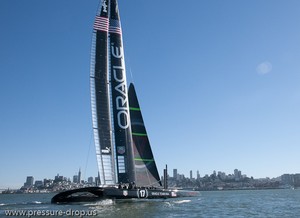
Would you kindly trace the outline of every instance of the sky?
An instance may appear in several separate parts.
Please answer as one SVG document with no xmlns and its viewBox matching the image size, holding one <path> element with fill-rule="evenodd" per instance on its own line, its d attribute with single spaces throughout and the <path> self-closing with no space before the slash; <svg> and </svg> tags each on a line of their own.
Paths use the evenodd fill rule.
<svg viewBox="0 0 300 218">
<path fill-rule="evenodd" d="M 119 0 L 128 81 L 134 82 L 154 155 L 160 174 L 167 163 L 171 177 L 173 168 L 177 168 L 179 173 L 189 176 L 189 170 L 199 170 L 201 177 L 216 170 L 230 174 L 237 168 L 244 174 L 255 178 L 276 177 L 286 173 L 300 173 L 300 60 L 300 1 L 296 0 L 188 0 L 184 1 L 176 0 Z M 51 178 L 58 174 L 71 178 L 80 168 L 85 178 L 98 175 L 92 132 L 89 83 L 90 54 L 93 22 L 99 4 L 99 0 L 0 0 L 0 155 L 0 188 L 20 188 L 28 176 L 34 176 L 35 180 Z"/>
</svg>

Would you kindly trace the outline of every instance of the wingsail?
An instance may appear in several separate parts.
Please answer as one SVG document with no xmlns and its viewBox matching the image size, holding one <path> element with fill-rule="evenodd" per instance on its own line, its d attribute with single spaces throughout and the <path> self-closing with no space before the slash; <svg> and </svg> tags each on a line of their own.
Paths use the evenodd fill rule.
<svg viewBox="0 0 300 218">
<path fill-rule="evenodd" d="M 94 25 L 93 40 L 91 59 L 91 71 L 90 75 L 91 81 L 91 101 L 93 124 L 95 146 L 101 185 L 113 185 L 119 183 L 129 183 L 135 181 L 135 175 L 133 157 L 130 117 L 124 56 L 122 34 L 118 5 L 116 0 L 103 0 L 96 17 Z"/>
<path fill-rule="evenodd" d="M 110 185 L 116 183 L 112 141 L 112 131 L 110 111 L 111 110 L 110 103 L 110 99 L 108 57 L 108 45 L 107 47 L 108 40 L 109 18 L 109 13 L 107 1 L 105 0 L 102 3 L 95 19 L 93 30 L 93 37 L 91 53 L 90 82 L 92 117 L 93 125 L 94 141 L 98 166 L 101 185 Z"/>
</svg>

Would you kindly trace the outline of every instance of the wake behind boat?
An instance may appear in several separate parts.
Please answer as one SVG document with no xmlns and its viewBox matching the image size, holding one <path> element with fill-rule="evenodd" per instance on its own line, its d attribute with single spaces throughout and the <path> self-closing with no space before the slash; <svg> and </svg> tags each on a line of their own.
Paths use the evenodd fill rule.
<svg viewBox="0 0 300 218">
<path fill-rule="evenodd" d="M 192 196 L 198 195 L 198 192 L 193 191 L 171 190 L 167 188 L 167 175 L 164 180 L 165 184 L 163 188 L 151 148 L 135 89 L 133 84 L 127 89 L 126 73 L 121 25 L 117 0 L 103 0 L 96 17 L 94 25 L 92 50 L 91 55 L 90 87 L 91 91 L 91 101 L 93 128 L 94 138 L 100 183 L 101 187 L 89 187 L 65 191 L 54 196 L 51 201 L 53 203 L 63 203 L 83 201 L 94 201 L 109 198 L 121 199 L 136 198 L 168 198 Z"/>
</svg>

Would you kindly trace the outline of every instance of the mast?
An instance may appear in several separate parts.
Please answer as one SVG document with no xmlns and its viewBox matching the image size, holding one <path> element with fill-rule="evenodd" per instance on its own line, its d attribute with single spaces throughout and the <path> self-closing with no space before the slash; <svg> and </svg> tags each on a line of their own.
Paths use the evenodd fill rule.
<svg viewBox="0 0 300 218">
<path fill-rule="evenodd" d="M 116 163 L 117 177 L 119 183 L 129 183 L 135 181 L 135 177 L 132 142 L 131 131 L 129 107 L 128 99 L 127 86 L 125 65 L 122 34 L 119 12 L 118 5 L 116 0 L 110 0 L 109 29 L 109 66 L 111 89 L 111 95 L 113 119 L 112 125 L 113 127 Z"/>
<path fill-rule="evenodd" d="M 94 141 L 98 166 L 100 181 L 100 185 L 111 185 L 116 183 L 113 153 L 114 150 L 112 146 L 112 129 L 111 124 L 109 95 L 108 52 L 108 47 L 107 45 L 108 41 L 109 15 L 108 0 L 103 0 L 95 19 L 93 30 L 93 37 L 91 53 L 90 82 L 92 118 L 93 124 Z"/>
</svg>

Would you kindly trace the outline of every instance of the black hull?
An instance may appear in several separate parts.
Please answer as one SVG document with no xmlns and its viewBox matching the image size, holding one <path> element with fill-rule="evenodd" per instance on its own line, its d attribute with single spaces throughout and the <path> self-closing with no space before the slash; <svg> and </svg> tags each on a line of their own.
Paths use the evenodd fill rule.
<svg viewBox="0 0 300 218">
<path fill-rule="evenodd" d="M 153 189 L 142 188 L 140 189 L 120 189 L 113 187 L 85 187 L 87 188 L 82 188 L 71 190 L 65 191 L 55 195 L 51 200 L 51 203 L 61 203 L 84 202 L 90 202 L 97 201 L 105 199 L 135 199 L 133 198 L 140 199 L 164 199 L 168 198 L 189 197 L 194 197 L 199 196 L 199 192 L 195 191 L 175 190 Z"/>
</svg>

